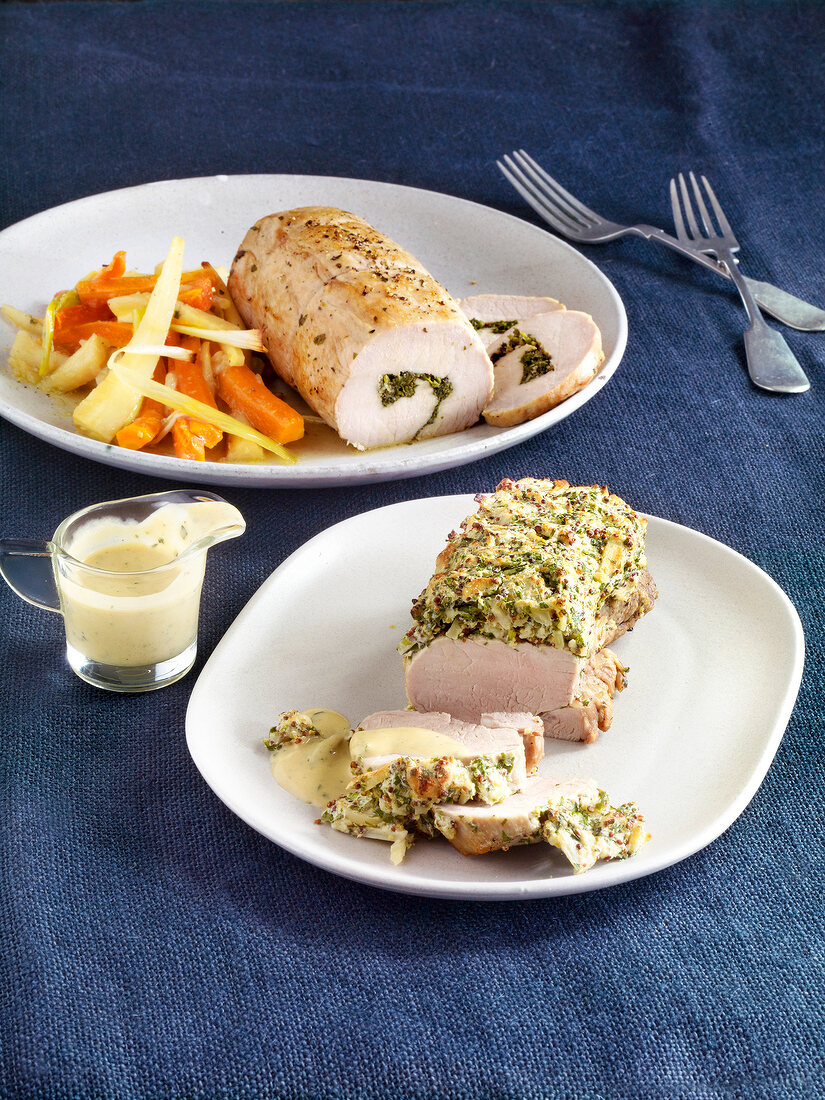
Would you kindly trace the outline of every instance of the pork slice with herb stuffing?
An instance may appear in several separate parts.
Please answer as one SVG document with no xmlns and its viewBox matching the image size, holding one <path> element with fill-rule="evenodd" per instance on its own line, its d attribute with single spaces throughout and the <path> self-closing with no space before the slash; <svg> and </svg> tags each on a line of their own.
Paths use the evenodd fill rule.
<svg viewBox="0 0 825 1100">
<path fill-rule="evenodd" d="M 462 744 L 466 755 L 494 755 L 502 751 L 513 749 L 519 762 L 518 771 L 514 777 L 523 777 L 536 766 L 544 755 L 543 724 L 538 715 L 522 713 L 481 713 L 478 723 L 461 720 L 448 713 L 403 709 L 374 712 L 359 724 L 359 730 L 366 730 L 405 727 L 418 727 L 443 734 Z M 523 755 L 523 767 L 517 750 L 517 746 L 521 747 Z"/>
<path fill-rule="evenodd" d="M 227 286 L 246 324 L 259 328 L 273 368 L 345 441 L 360 450 L 457 432 L 477 422 L 492 393 L 493 371 L 483 343 L 453 299 L 417 259 L 359 217 L 336 208 L 306 207 L 262 217 L 247 233 L 233 263 Z"/>
<path fill-rule="evenodd" d="M 434 805 L 470 802 L 494 803 L 508 797 L 526 782 L 525 748 L 517 728 L 500 726 L 492 716 L 488 726 L 457 721 L 446 714 L 419 714 L 410 710 L 376 712 L 363 720 L 349 742 L 356 772 L 343 794 L 326 805 L 321 820 L 337 831 L 390 842 L 392 862 L 399 862 L 417 834 L 434 835 L 431 810 Z M 425 731 L 425 737 L 416 739 L 418 732 Z"/>
<path fill-rule="evenodd" d="M 477 294 L 461 300 L 459 305 L 487 348 L 498 343 L 501 334 L 513 328 L 517 323 L 541 314 L 564 310 L 565 306 L 558 300 L 548 297 L 490 294 Z"/>
<path fill-rule="evenodd" d="M 494 391 L 492 399 L 482 412 L 487 423 L 502 427 L 515 426 L 543 414 L 586 386 L 595 375 L 604 358 L 600 331 L 590 315 L 579 311 L 564 311 L 535 315 L 488 341 L 488 352 L 494 365 Z"/>
<path fill-rule="evenodd" d="M 528 779 L 521 791 L 494 805 L 467 804 L 436 806 L 432 813 L 434 825 L 463 855 L 479 855 L 516 846 L 544 841 L 559 849 L 572 865 L 575 873 L 587 871 L 597 860 L 629 858 L 650 838 L 644 828 L 644 819 L 634 802 L 617 807 L 610 806 L 607 794 L 590 780 L 538 777 Z"/>
</svg>

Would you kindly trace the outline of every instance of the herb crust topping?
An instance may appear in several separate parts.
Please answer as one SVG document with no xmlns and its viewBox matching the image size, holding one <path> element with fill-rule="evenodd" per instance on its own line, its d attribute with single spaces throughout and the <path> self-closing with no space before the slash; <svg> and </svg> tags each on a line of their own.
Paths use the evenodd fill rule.
<svg viewBox="0 0 825 1100">
<path fill-rule="evenodd" d="M 644 546 L 646 521 L 604 486 L 573 486 L 562 480 L 524 478 L 518 481 L 503 479 L 494 493 L 478 495 L 479 510 L 464 520 L 459 533 L 453 532 L 438 559 L 434 575 L 412 606 L 413 623 L 397 648 L 408 657 L 443 635 L 459 640 L 473 635 L 512 643 L 529 642 L 568 649 L 577 656 L 588 657 L 600 647 L 600 610 L 606 602 L 627 599 L 636 578 L 647 567 Z"/>
</svg>

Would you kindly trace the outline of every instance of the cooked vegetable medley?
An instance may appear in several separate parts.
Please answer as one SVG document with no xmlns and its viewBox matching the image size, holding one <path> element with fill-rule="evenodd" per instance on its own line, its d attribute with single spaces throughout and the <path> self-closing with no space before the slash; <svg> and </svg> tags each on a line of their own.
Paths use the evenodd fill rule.
<svg viewBox="0 0 825 1100">
<path fill-rule="evenodd" d="M 269 452 L 290 463 L 295 458 L 285 446 L 304 435 L 303 417 L 267 388 L 252 366 L 251 353 L 264 351 L 258 330 L 245 329 L 218 271 L 209 262 L 190 272 L 182 269 L 183 241 L 176 237 L 164 262 L 154 274 L 127 273 L 125 252 L 118 252 L 108 265 L 85 276 L 71 289 L 54 295 L 42 319 L 8 306 L 1 307 L 4 317 L 18 328 L 8 362 L 17 379 L 52 394 L 71 393 L 80 398 L 73 412 L 74 425 L 81 434 L 129 449 L 153 451 L 170 435 L 175 454 L 182 459 L 257 462 Z"/>
</svg>

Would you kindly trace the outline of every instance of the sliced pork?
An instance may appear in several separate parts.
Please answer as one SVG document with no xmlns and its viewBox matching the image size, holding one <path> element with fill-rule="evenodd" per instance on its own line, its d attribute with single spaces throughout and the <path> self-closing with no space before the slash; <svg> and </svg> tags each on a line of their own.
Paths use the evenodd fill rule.
<svg viewBox="0 0 825 1100">
<path fill-rule="evenodd" d="M 571 799 L 580 797 L 589 802 L 598 801 L 598 787 L 590 781 L 566 780 L 550 777 L 536 777 L 528 780 L 520 791 L 494 806 L 471 803 L 460 805 L 441 805 L 434 810 L 435 824 L 439 831 L 464 855 L 478 855 L 519 845 L 532 843 L 541 839 L 542 813 L 552 800 L 564 797 Z"/>
<path fill-rule="evenodd" d="M 514 426 L 543 414 L 586 386 L 595 375 L 604 358 L 600 331 L 590 315 L 579 311 L 566 310 L 536 315 L 520 323 L 501 335 L 490 338 L 486 343 L 494 364 L 494 396 L 482 412 L 487 423 L 502 427 Z"/>
<path fill-rule="evenodd" d="M 407 710 L 377 712 L 364 719 L 349 741 L 355 772 L 344 793 L 327 804 L 321 819 L 338 831 L 392 842 L 392 860 L 398 863 L 417 832 L 433 836 L 432 806 L 443 803 L 455 804 L 472 801 L 490 804 L 501 801 L 520 789 L 527 779 L 525 749 L 520 732 L 513 726 L 499 724 L 497 716 L 486 716 L 488 725 L 459 722 L 447 714 L 420 714 Z M 532 732 L 541 728 L 541 723 L 533 716 L 517 715 Z M 412 729 L 436 736 L 419 740 L 409 734 Z M 393 745 L 392 732 L 397 731 L 397 740 Z"/>
<path fill-rule="evenodd" d="M 521 737 L 524 748 L 528 772 L 532 771 L 544 756 L 544 727 L 542 719 L 538 715 L 515 712 L 499 712 L 495 713 L 481 713 L 480 723 L 492 729 L 515 728 Z"/>
<path fill-rule="evenodd" d="M 228 287 L 245 323 L 260 329 L 273 368 L 344 440 L 359 449 L 417 440 L 461 430 L 477 422 L 492 393 L 493 373 L 483 343 L 454 300 L 417 259 L 360 218 L 336 208 L 308 207 L 269 215 L 250 228 L 233 262 Z"/>
<path fill-rule="evenodd" d="M 538 777 L 528 779 L 523 790 L 492 806 L 475 803 L 437 806 L 433 811 L 434 826 L 464 855 L 477 855 L 543 840 L 560 850 L 572 865 L 575 873 L 586 871 L 599 859 L 626 858 L 636 853 L 649 838 L 644 828 L 644 819 L 633 802 L 617 807 L 608 805 L 607 797 L 592 780 Z"/>
<path fill-rule="evenodd" d="M 462 311 L 479 334 L 483 342 L 488 349 L 499 342 L 499 335 L 516 323 L 539 314 L 565 310 L 565 306 L 554 298 L 513 295 L 479 294 L 462 299 L 459 304 Z"/>
<path fill-rule="evenodd" d="M 477 721 L 462 721 L 459 717 L 443 712 L 427 712 L 403 709 L 374 712 L 360 723 L 359 730 L 368 730 L 403 727 L 419 727 L 446 735 L 464 746 L 464 754 L 456 754 L 460 760 L 482 755 L 494 755 L 504 751 L 514 751 L 521 758 L 516 745 L 521 747 L 526 771 L 532 770 L 544 756 L 543 723 L 536 715 L 523 713 L 480 713 Z M 369 761 L 371 767 L 384 762 L 384 758 Z"/>
</svg>

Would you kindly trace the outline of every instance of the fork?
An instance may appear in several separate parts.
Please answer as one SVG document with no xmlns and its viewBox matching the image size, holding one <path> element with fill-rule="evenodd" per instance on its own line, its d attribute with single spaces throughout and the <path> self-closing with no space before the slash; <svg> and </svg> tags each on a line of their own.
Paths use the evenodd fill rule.
<svg viewBox="0 0 825 1100">
<path fill-rule="evenodd" d="M 685 178 L 680 173 L 678 192 L 675 179 L 670 180 L 670 195 L 675 227 L 679 241 L 703 253 L 713 253 L 728 271 L 740 294 L 750 322 L 744 334 L 746 357 L 750 378 L 756 386 L 776 392 L 795 393 L 809 389 L 810 383 L 782 336 L 764 322 L 755 299 L 737 265 L 733 252 L 740 247 L 710 184 L 703 175 L 701 180 L 715 217 L 715 223 L 709 213 L 695 175 L 692 171 L 689 176 L 701 228 L 696 218 Z"/>
<path fill-rule="evenodd" d="M 575 241 L 594 244 L 613 240 L 624 235 L 637 235 L 660 243 L 728 278 L 729 274 L 724 265 L 684 244 L 663 230 L 646 224 L 624 226 L 603 218 L 566 190 L 521 149 L 498 161 L 498 166 L 508 181 L 533 209 L 560 234 Z M 769 283 L 747 279 L 747 283 L 761 308 L 788 326 L 804 331 L 825 331 L 825 311 L 808 303 Z"/>
</svg>

